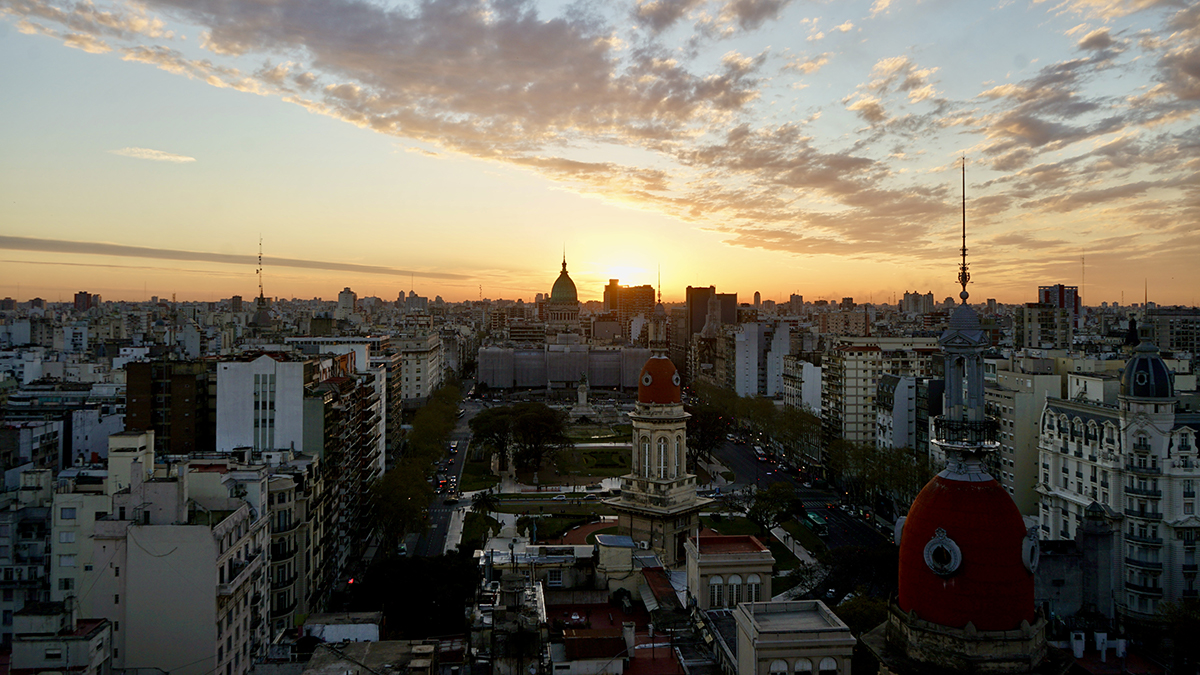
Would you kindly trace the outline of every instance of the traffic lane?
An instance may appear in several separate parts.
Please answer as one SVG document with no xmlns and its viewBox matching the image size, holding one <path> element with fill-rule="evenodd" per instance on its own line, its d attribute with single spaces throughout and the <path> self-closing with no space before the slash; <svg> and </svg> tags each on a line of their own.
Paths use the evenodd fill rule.
<svg viewBox="0 0 1200 675">
<path fill-rule="evenodd" d="M 428 529 L 421 536 L 416 548 L 416 554 L 422 556 L 440 556 L 444 550 L 451 514 L 457 506 L 445 503 L 449 496 L 449 492 L 435 495 L 427 510 Z M 463 409 L 467 412 L 459 419 L 450 435 L 450 440 L 458 442 L 458 452 L 451 454 L 447 449 L 447 459 L 453 463 L 445 464 L 445 474 L 455 478 L 456 485 L 461 482 L 464 460 L 470 445 L 469 420 L 482 409 L 480 405 L 474 405 L 464 402 Z"/>
</svg>

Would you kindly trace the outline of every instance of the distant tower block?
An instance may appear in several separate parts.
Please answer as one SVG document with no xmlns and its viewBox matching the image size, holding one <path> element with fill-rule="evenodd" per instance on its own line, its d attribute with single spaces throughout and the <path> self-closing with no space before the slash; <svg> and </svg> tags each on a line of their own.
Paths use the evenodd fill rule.
<svg viewBox="0 0 1200 675">
<path fill-rule="evenodd" d="M 682 565 L 685 560 L 685 541 L 699 530 L 699 512 L 713 501 L 696 496 L 696 476 L 686 472 L 686 423 L 690 415 L 684 411 L 681 399 L 680 377 L 673 363 L 664 356 L 652 356 L 640 372 L 637 408 L 630 414 L 633 430 L 631 473 L 622 477 L 622 495 L 606 502 L 617 512 L 618 534 L 627 535 L 656 552 L 666 567 Z"/>
</svg>

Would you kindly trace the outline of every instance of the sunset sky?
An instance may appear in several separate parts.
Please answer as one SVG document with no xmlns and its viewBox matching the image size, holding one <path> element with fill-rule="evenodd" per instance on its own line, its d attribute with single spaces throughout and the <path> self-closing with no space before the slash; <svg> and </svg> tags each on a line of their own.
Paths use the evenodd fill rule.
<svg viewBox="0 0 1200 675">
<path fill-rule="evenodd" d="M 891 302 L 906 290 L 954 296 L 961 217 L 961 156 L 967 160 L 967 211 L 973 300 L 1033 301 L 1039 284 L 1082 285 L 1085 305 L 1122 301 L 1195 305 L 1200 280 L 1200 3 L 1182 0 L 636 0 L 600 2 L 293 0 L 0 0 L 0 297 L 61 299 L 85 289 L 111 300 L 163 296 L 202 301 L 257 293 L 256 258 L 261 236 L 268 296 L 334 299 L 343 286 L 390 300 L 403 290 L 452 300 L 525 297 L 550 290 L 564 251 L 582 300 L 600 298 L 606 279 L 662 285 L 666 301 L 680 300 L 687 284 L 784 301 L 789 295 Z"/>
</svg>

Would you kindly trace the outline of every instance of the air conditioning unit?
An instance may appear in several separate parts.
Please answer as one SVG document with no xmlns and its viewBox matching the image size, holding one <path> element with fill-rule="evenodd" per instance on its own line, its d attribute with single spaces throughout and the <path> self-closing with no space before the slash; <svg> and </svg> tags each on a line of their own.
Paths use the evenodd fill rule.
<svg viewBox="0 0 1200 675">
<path fill-rule="evenodd" d="M 646 541 L 640 541 L 636 542 L 638 549 L 648 550 L 649 548 L 649 543 Z"/>
</svg>

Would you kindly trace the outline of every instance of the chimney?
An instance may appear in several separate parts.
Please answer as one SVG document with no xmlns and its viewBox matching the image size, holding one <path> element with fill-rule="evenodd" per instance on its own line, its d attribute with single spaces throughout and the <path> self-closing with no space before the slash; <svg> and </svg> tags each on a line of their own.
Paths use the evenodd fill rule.
<svg viewBox="0 0 1200 675">
<path fill-rule="evenodd" d="M 622 622 L 622 634 L 625 641 L 628 657 L 633 658 L 634 656 L 635 642 L 635 623 L 631 621 Z"/>
</svg>

